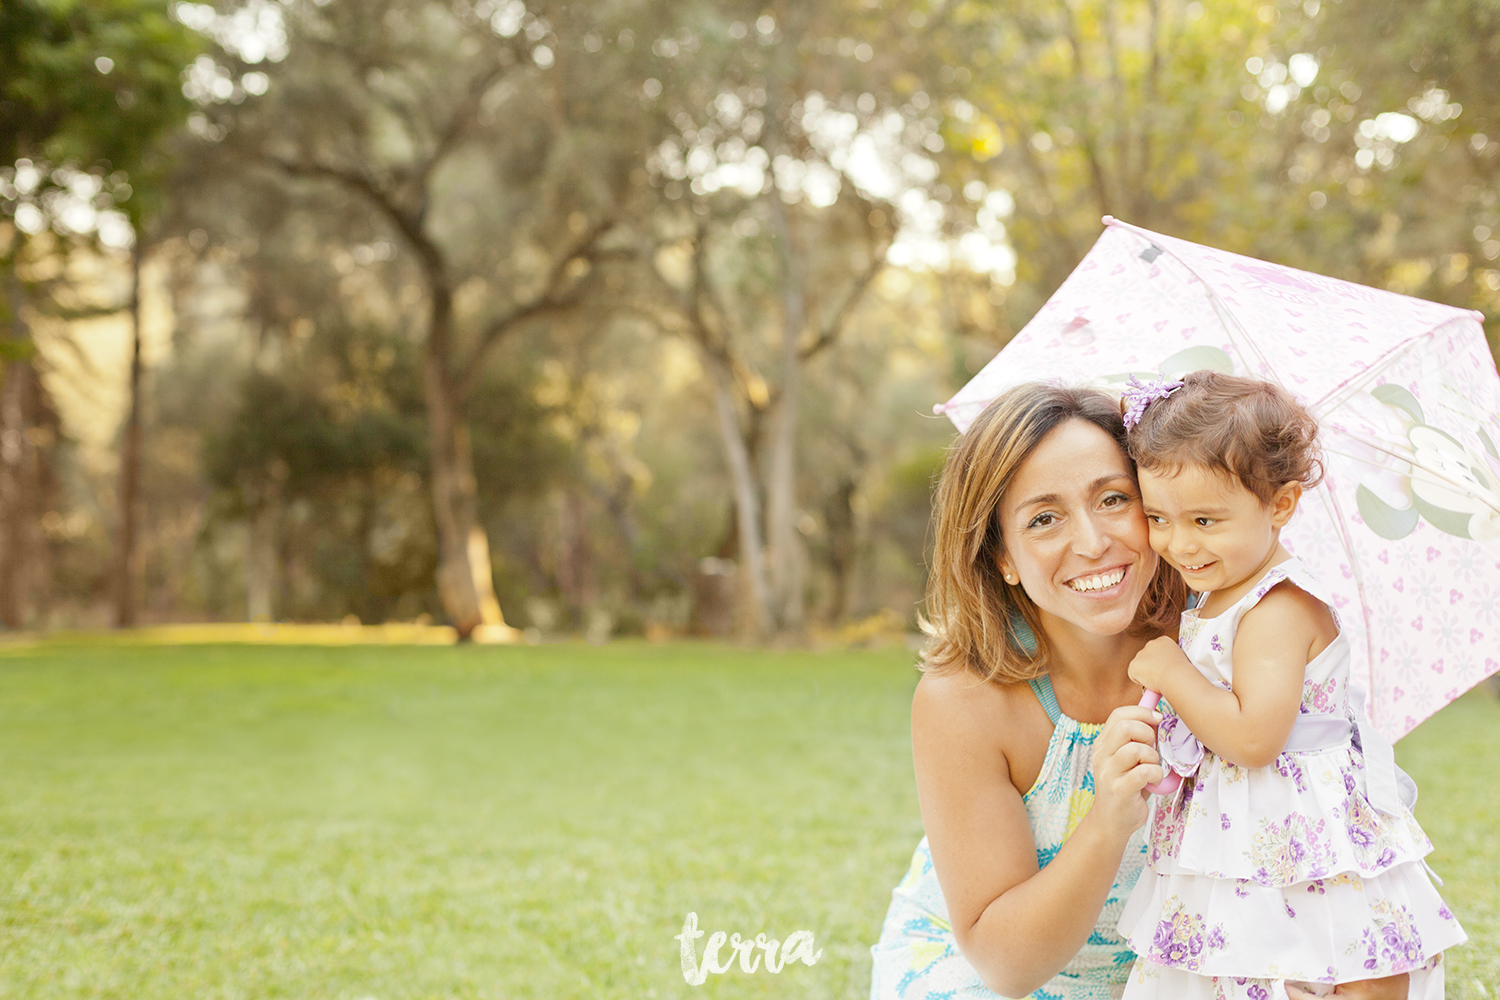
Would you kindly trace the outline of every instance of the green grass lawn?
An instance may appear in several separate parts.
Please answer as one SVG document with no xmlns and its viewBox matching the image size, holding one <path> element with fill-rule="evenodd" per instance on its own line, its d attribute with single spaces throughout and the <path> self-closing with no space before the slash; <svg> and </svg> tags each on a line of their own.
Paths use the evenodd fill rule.
<svg viewBox="0 0 1500 1000">
<path fill-rule="evenodd" d="M 763 653 L 701 645 L 517 648 L 160 646 L 55 646 L 0 652 L 0 998 L 508 998 L 865 997 L 869 946 L 921 830 L 911 776 L 907 710 L 915 673 L 905 652 Z M 1449 997 L 1500 997 L 1500 702 L 1475 693 L 1403 741 L 1397 753 L 1424 788 L 1418 813 L 1439 848 L 1431 859 L 1472 942 L 1450 956 Z M 703 930 L 781 937 L 806 928 L 825 952 L 817 966 L 714 976 L 701 988 L 683 982 L 675 936 L 692 910 Z"/>
</svg>

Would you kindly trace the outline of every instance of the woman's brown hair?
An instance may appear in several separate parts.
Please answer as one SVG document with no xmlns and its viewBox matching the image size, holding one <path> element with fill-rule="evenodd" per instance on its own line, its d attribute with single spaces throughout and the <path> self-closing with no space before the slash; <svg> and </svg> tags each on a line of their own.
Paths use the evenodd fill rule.
<svg viewBox="0 0 1500 1000">
<path fill-rule="evenodd" d="M 988 406 L 949 450 L 938 486 L 934 516 L 935 538 L 924 629 L 931 636 L 922 669 L 937 672 L 968 671 L 985 680 L 1012 683 L 1040 676 L 1049 668 L 1051 653 L 1038 609 L 1020 586 L 1004 583 L 998 563 L 1003 547 L 999 517 L 1000 504 L 1019 467 L 1051 430 L 1072 419 L 1084 420 L 1101 428 L 1127 455 L 1126 434 L 1117 400 L 1099 390 L 1042 383 L 1026 383 L 1011 389 Z M 1177 627 L 1186 598 L 1185 585 L 1164 562 L 1160 562 L 1129 631 L 1133 635 L 1157 635 Z"/>
</svg>

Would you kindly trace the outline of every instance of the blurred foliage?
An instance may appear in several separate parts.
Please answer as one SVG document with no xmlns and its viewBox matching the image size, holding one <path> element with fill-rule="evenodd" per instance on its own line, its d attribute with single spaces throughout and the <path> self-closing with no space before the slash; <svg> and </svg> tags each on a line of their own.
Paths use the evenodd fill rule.
<svg viewBox="0 0 1500 1000">
<path fill-rule="evenodd" d="M 171 164 L 164 138 L 182 126 L 191 106 L 180 84 L 184 68 L 205 46 L 203 38 L 169 17 L 166 0 L 103 0 L 87 2 L 0 0 L 0 325 L 0 442 L 0 501 L 0 621 L 11 628 L 48 617 L 53 604 L 51 563 L 59 567 L 55 579 L 77 583 L 70 568 L 77 558 L 57 557 L 55 539 L 78 537 L 86 533 L 56 526 L 77 523 L 77 515 L 62 516 L 53 487 L 69 458 L 46 382 L 52 361 L 35 340 L 36 327 L 125 309 L 130 298 L 91 302 L 75 293 L 70 257 L 131 246 L 144 221 L 160 211 L 163 180 Z M 80 355 L 85 353 L 69 332 L 53 328 L 52 346 Z M 100 588 L 82 588 L 89 598 Z"/>
<path fill-rule="evenodd" d="M 747 569 L 760 545 L 778 621 L 795 626 L 912 619 L 923 590 L 931 488 L 951 428 L 928 414 L 1019 330 L 1089 248 L 1105 214 L 1200 242 L 1479 310 L 1500 332 L 1500 17 L 1492 0 L 1087 0 L 1040 4 L 1010 0 L 675 0 L 373 0 L 365 4 L 243 3 L 46 5 L 0 0 L 8 26 L 0 46 L 20 72 L 3 81 L 6 156 L 109 166 L 95 209 L 117 207 L 150 156 L 178 164 L 155 221 L 173 344 L 149 386 L 144 569 L 149 616 L 388 619 L 451 614 L 434 583 L 442 559 L 440 478 L 456 485 L 486 538 L 495 589 L 508 621 L 541 634 L 718 631 L 756 619 Z M 86 555 L 105 543 L 107 477 L 85 460 L 62 466 L 52 525 L 92 518 L 88 531 L 55 531 L 46 621 L 88 620 L 100 591 Z M 28 251 L 49 289 L 72 295 L 58 257 L 70 237 L 58 229 Z"/>
<path fill-rule="evenodd" d="M 160 137 L 181 124 L 191 107 L 180 82 L 184 68 L 206 47 L 204 38 L 168 16 L 168 4 L 153 0 L 0 0 L 0 128 L 0 162 L 9 165 L 23 158 L 108 174 L 114 168 L 128 171 L 137 190 L 161 167 Z M 132 211 L 141 203 L 126 201 Z"/>
</svg>

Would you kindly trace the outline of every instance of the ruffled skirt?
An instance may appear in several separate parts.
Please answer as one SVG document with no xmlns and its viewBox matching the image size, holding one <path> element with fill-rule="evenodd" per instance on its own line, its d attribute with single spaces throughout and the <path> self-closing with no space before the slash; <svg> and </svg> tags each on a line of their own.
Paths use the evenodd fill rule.
<svg viewBox="0 0 1500 1000">
<path fill-rule="evenodd" d="M 1285 997 L 1284 981 L 1327 985 L 1411 973 L 1411 997 L 1442 996 L 1441 952 L 1467 938 L 1432 884 L 1423 860 L 1432 845 L 1406 808 L 1394 815 L 1377 812 L 1364 795 L 1363 757 L 1355 746 L 1322 751 L 1282 754 L 1271 767 L 1245 770 L 1208 752 L 1199 769 L 1173 797 L 1157 801 L 1151 823 L 1149 863 L 1122 914 L 1119 930 L 1139 957 L 1125 996 L 1136 998 Z"/>
</svg>

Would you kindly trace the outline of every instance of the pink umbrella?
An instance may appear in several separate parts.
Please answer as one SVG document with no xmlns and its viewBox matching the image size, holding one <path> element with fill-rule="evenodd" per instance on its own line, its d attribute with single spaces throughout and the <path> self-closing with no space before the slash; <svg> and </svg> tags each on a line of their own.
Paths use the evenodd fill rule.
<svg viewBox="0 0 1500 1000">
<path fill-rule="evenodd" d="M 1375 727 L 1392 743 L 1500 667 L 1500 378 L 1486 343 L 1480 314 L 1273 264 L 1149 232 L 1105 217 L 1106 230 L 1079 266 L 1009 345 L 947 403 L 935 407 L 963 431 L 988 403 L 1014 384 L 1042 378 L 1121 389 L 1130 376 L 1168 377 L 1203 368 L 1273 379 L 1295 394 L 1319 419 L 1328 473 L 1284 534 L 1285 542 L 1329 588 L 1353 646 L 1355 679 L 1363 682 Z"/>
</svg>

